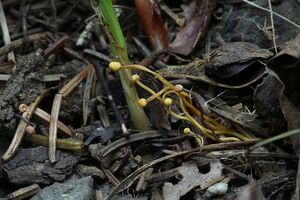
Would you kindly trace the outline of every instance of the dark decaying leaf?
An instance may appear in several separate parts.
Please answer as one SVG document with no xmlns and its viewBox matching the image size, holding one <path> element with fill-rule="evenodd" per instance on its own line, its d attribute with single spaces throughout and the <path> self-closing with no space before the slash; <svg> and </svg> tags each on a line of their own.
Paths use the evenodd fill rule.
<svg viewBox="0 0 300 200">
<path fill-rule="evenodd" d="M 176 36 L 175 40 L 170 44 L 169 48 L 171 52 L 177 53 L 185 56 L 190 54 L 196 46 L 197 45 L 200 38 L 204 35 L 209 24 L 214 6 L 215 1 L 207 0 L 197 0 L 197 4 L 196 5 L 197 7 L 196 12 L 191 20 Z"/>
<path fill-rule="evenodd" d="M 216 55 L 206 64 L 205 69 L 206 74 L 221 81 L 231 85 L 233 84 L 236 85 L 237 83 L 242 84 L 249 81 L 253 80 L 257 77 L 264 72 L 265 66 L 261 63 L 256 60 L 266 59 L 273 55 L 269 50 L 261 49 L 255 45 L 249 43 L 239 42 L 235 42 L 231 43 L 224 44 L 221 48 L 217 50 Z"/>
<path fill-rule="evenodd" d="M 247 75 L 247 70 L 245 71 L 246 77 L 245 81 L 243 78 L 240 82 L 234 81 L 230 82 L 226 80 L 226 84 L 224 81 L 222 82 L 219 81 L 206 75 L 205 70 L 203 65 L 203 61 L 199 60 L 200 59 L 195 59 L 195 60 L 189 63 L 182 65 L 167 65 L 167 67 L 163 69 L 156 71 L 166 78 L 173 79 L 187 79 L 200 82 L 205 83 L 209 85 L 225 88 L 232 89 L 238 89 L 245 88 L 261 79 L 262 78 L 266 75 L 266 72 L 258 66 L 259 67 L 257 73 L 251 74 L 252 76 Z"/>
<path fill-rule="evenodd" d="M 265 120 L 264 126 L 266 127 L 270 127 L 269 133 L 276 133 L 280 132 L 285 125 L 285 122 L 284 117 L 281 111 L 279 102 L 278 98 L 276 94 L 276 87 L 277 89 L 279 82 L 278 84 L 277 78 L 270 74 L 268 74 L 263 80 L 261 84 L 257 85 L 253 95 L 254 103 L 256 111 L 256 113 L 267 118 L 269 120 Z"/>
<path fill-rule="evenodd" d="M 257 45 L 245 42 L 231 42 L 233 43 L 228 43 L 224 44 L 217 50 L 216 55 L 210 61 L 206 66 L 207 68 L 214 67 L 221 67 L 230 64 L 237 63 L 241 63 L 254 60 L 257 59 L 265 59 L 269 58 L 274 54 L 268 50 L 259 48 Z"/>
<path fill-rule="evenodd" d="M 298 34 L 296 38 L 286 47 L 273 58 L 268 63 L 269 67 L 277 73 L 280 79 L 284 84 L 284 95 L 286 95 L 288 99 L 294 103 L 295 104 L 299 104 L 300 102 L 300 93 L 298 89 L 298 88 L 300 84 L 300 77 L 299 79 L 300 71 L 300 34 Z"/>
<path fill-rule="evenodd" d="M 167 47 L 169 43 L 168 38 L 168 34 L 161 17 L 158 3 L 155 0 L 154 2 L 149 0 L 135 0 L 135 3 L 137 14 L 148 37 L 153 48 L 156 49 L 162 49 Z"/>
<path fill-rule="evenodd" d="M 300 84 L 300 34 L 298 34 L 296 38 L 285 48 L 276 56 L 269 61 L 269 67 L 276 72 L 275 78 L 277 76 L 279 83 L 279 87 L 277 87 L 277 94 L 279 98 L 281 108 L 286 120 L 288 125 L 288 129 L 294 129 L 300 127 L 300 93 L 298 88 Z M 295 136 L 292 141 L 294 146 L 295 151 L 300 155 L 300 136 Z"/>
</svg>

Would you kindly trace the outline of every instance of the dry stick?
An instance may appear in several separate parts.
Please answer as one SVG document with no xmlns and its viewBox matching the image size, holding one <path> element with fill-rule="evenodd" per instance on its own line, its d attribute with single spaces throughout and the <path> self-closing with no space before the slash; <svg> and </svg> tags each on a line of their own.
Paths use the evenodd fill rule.
<svg viewBox="0 0 300 200">
<path fill-rule="evenodd" d="M 56 94 L 54 99 L 53 102 L 50 119 L 49 134 L 49 159 L 50 163 L 54 163 L 56 160 L 56 154 L 55 156 L 56 150 L 57 131 L 59 112 L 62 100 L 62 94 Z"/>
<path fill-rule="evenodd" d="M 112 59 L 105 55 L 92 49 L 84 49 L 83 52 L 98 58 L 102 60 L 107 61 L 108 63 L 112 62 Z"/>
<path fill-rule="evenodd" d="M 20 199 L 25 199 L 31 196 L 32 196 L 37 193 L 41 190 L 40 186 L 38 184 L 34 184 L 23 188 L 21 188 L 13 192 L 8 195 L 7 194 L 7 199 L 11 199 L 15 200 Z"/>
<path fill-rule="evenodd" d="M 36 108 L 34 112 L 34 116 L 35 114 L 37 118 L 49 124 L 50 122 L 50 114 L 49 114 L 43 110 L 39 108 Z M 71 129 L 62 122 L 60 121 L 58 121 L 57 128 L 66 135 L 68 136 L 72 136 L 73 133 Z"/>
<path fill-rule="evenodd" d="M 106 157 L 109 154 L 116 151 L 121 148 L 129 145 L 135 143 L 140 142 L 147 141 L 161 137 L 163 135 L 158 131 L 154 130 L 152 131 L 147 131 L 135 134 L 132 134 L 129 139 L 123 138 L 121 138 L 109 144 L 102 149 L 101 150 L 101 155 L 102 157 Z"/>
<path fill-rule="evenodd" d="M 286 21 L 299 29 L 300 29 L 300 25 L 297 24 L 293 22 L 287 18 L 275 12 L 271 11 L 270 10 L 260 6 L 254 3 L 247 0 L 241 0 L 244 2 L 250 5 L 260 9 L 268 12 L 273 14 L 282 19 Z"/>
<path fill-rule="evenodd" d="M 90 112 L 89 106 L 91 93 L 92 86 L 94 75 L 94 70 L 95 69 L 91 68 L 88 73 L 85 85 L 83 99 L 82 105 L 83 115 L 83 125 L 86 125 Z"/>
<path fill-rule="evenodd" d="M 36 33 L 28 36 L 24 38 L 22 38 L 15 40 L 9 44 L 4 46 L 0 48 L 0 55 L 7 53 L 13 49 L 18 47 L 22 45 L 25 42 L 30 42 L 43 38 L 51 33 L 47 32 L 43 32 L 45 33 Z"/>
<path fill-rule="evenodd" d="M 10 35 L 9 32 L 6 19 L 5 16 L 2 4 L 2 1 L 0 0 L 0 21 L 3 37 L 3 38 L 5 45 L 7 45 L 11 43 Z M 8 60 L 11 61 L 15 62 L 15 59 L 14 54 L 15 53 L 12 52 L 8 53 Z M 15 70 L 16 69 L 12 70 L 15 71 Z"/>
<path fill-rule="evenodd" d="M 54 163 L 56 160 L 56 154 L 55 156 L 56 149 L 57 129 L 58 121 L 58 117 L 62 98 L 68 96 L 87 75 L 89 70 L 93 67 L 90 63 L 88 66 L 87 66 L 70 81 L 58 92 L 55 97 L 53 102 L 50 120 L 49 133 L 49 159 L 50 163 Z"/>
<path fill-rule="evenodd" d="M 44 51 L 44 58 L 48 58 L 51 54 L 55 53 L 60 47 L 62 47 L 65 42 L 71 38 L 67 35 L 65 35 L 65 36 L 56 41 L 48 48 Z"/>
<path fill-rule="evenodd" d="M 109 181 L 110 182 L 114 185 L 116 186 L 120 184 L 120 181 L 115 177 L 111 171 L 107 169 L 102 166 L 101 165 L 101 170 L 102 170 Z"/>
<path fill-rule="evenodd" d="M 270 16 L 272 29 L 272 37 L 275 53 L 276 55 L 277 53 L 277 47 L 276 42 L 275 29 L 274 25 L 273 14 L 271 0 L 268 0 L 269 8 L 270 12 Z"/>
<path fill-rule="evenodd" d="M 24 136 L 26 128 L 28 124 L 23 120 L 20 120 L 20 121 L 13 139 L 9 147 L 5 153 L 2 157 L 3 160 L 6 161 L 12 158 L 12 157 L 16 152 L 16 151 L 22 140 Z M 22 118 L 29 119 L 30 119 L 35 109 L 41 101 L 46 93 L 45 91 L 44 93 L 37 97 L 35 101 L 29 107 L 27 111 L 22 114 Z"/>
</svg>

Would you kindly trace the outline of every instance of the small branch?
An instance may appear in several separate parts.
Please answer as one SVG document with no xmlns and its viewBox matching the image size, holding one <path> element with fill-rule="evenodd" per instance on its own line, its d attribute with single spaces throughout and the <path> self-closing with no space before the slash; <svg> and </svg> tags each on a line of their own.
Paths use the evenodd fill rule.
<svg viewBox="0 0 300 200">
<path fill-rule="evenodd" d="M 271 0 L 268 0 L 269 7 L 270 11 L 270 17 L 272 29 L 272 37 L 275 53 L 276 55 L 277 53 L 277 49 L 276 40 L 275 29 L 274 25 L 273 14 Z"/>
<path fill-rule="evenodd" d="M 8 27 L 7 24 L 6 18 L 5 15 L 2 4 L 2 1 L 0 0 L 0 21 L 3 37 L 3 38 L 5 45 L 7 45 L 11 43 L 11 40 Z M 13 51 L 8 53 L 8 61 L 12 61 L 15 62 L 15 57 Z M 15 70 L 16 69 L 12 70 L 15 71 Z"/>
<path fill-rule="evenodd" d="M 50 163 L 54 163 L 56 160 L 56 148 L 57 132 L 58 120 L 61 103 L 63 96 L 62 94 L 56 94 L 54 99 L 53 102 L 50 119 L 49 132 L 49 159 Z"/>
<path fill-rule="evenodd" d="M 12 158 L 13 156 L 16 152 L 24 136 L 26 128 L 28 124 L 23 120 L 20 120 L 18 127 L 16 131 L 13 139 L 9 147 L 5 153 L 2 157 L 3 160 L 6 161 Z M 34 112 L 35 109 L 44 97 L 47 92 L 47 91 L 45 92 L 36 98 L 35 102 L 32 103 L 29 107 L 27 111 L 23 113 L 22 117 L 28 120 L 29 120 Z"/>
</svg>

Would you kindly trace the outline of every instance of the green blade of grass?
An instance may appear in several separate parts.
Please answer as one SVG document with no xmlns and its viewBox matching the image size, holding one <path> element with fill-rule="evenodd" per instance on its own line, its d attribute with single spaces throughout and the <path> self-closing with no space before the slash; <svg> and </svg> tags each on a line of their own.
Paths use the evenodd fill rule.
<svg viewBox="0 0 300 200">
<path fill-rule="evenodd" d="M 103 22 L 104 28 L 110 40 L 112 51 L 113 56 L 114 55 L 115 59 L 123 64 L 127 64 L 129 63 L 126 45 L 124 37 L 116 15 L 112 4 L 112 0 L 91 0 L 91 5 L 98 17 Z M 131 75 L 132 75 L 130 70 L 120 70 L 119 73 L 129 110 L 131 118 L 136 128 L 141 131 L 145 131 L 150 130 L 150 124 L 148 119 L 143 109 L 138 106 L 137 101 L 139 98 L 135 86 L 131 82 Z"/>
<path fill-rule="evenodd" d="M 257 143 L 251 147 L 249 148 L 249 152 L 250 152 L 259 147 L 261 147 L 268 144 L 276 141 L 279 140 L 295 135 L 300 134 L 300 129 L 293 129 L 295 130 L 291 130 L 280 134 L 266 139 L 261 141 Z"/>
</svg>

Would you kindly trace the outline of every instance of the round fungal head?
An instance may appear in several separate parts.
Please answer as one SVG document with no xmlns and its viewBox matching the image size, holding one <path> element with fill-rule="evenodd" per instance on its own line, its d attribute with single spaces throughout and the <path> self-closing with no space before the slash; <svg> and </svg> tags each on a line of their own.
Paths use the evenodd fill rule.
<svg viewBox="0 0 300 200">
<path fill-rule="evenodd" d="M 137 101 L 139 102 L 137 102 L 140 107 L 144 107 L 148 104 L 147 103 L 146 99 L 142 98 Z"/>
<path fill-rule="evenodd" d="M 184 128 L 184 131 L 183 131 L 185 135 L 189 134 L 191 132 L 190 128 Z"/>
<path fill-rule="evenodd" d="M 121 67 L 121 63 L 119 62 L 110 62 L 109 65 L 110 71 L 111 69 L 114 73 L 115 72 L 119 71 Z"/>
<path fill-rule="evenodd" d="M 183 88 L 184 87 L 180 84 L 176 84 L 174 87 L 174 90 L 177 92 L 182 92 Z"/>
<path fill-rule="evenodd" d="M 18 108 L 19 112 L 21 112 L 22 113 L 27 111 L 28 110 L 28 106 L 25 104 L 20 104 Z"/>
<path fill-rule="evenodd" d="M 131 79 L 134 83 L 135 82 L 140 80 L 140 76 L 136 74 L 135 74 L 133 75 L 132 75 Z"/>
<path fill-rule="evenodd" d="M 172 99 L 170 98 L 165 98 L 163 104 L 164 102 L 164 105 L 168 107 L 169 106 L 172 104 Z"/>
</svg>

